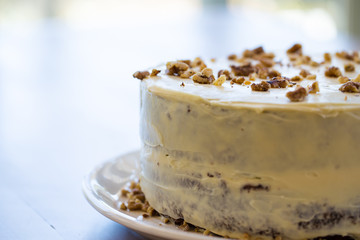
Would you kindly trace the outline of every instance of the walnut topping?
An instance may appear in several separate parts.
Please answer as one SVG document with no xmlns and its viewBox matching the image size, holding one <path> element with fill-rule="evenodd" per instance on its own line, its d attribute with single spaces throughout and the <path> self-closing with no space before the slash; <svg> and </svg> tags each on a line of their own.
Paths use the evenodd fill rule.
<svg viewBox="0 0 360 240">
<path fill-rule="evenodd" d="M 342 92 L 355 93 L 359 93 L 360 91 L 360 83 L 358 82 L 354 82 L 350 81 L 348 82 L 347 82 L 340 87 L 339 90 Z"/>
<path fill-rule="evenodd" d="M 185 60 L 179 60 L 177 61 L 182 62 L 188 65 L 189 67 L 191 64 L 191 60 L 187 60 L 189 59 Z"/>
<path fill-rule="evenodd" d="M 325 72 L 325 76 L 330 77 L 337 77 L 342 76 L 342 74 L 339 68 L 337 67 L 332 66 L 328 68 L 327 69 Z"/>
<path fill-rule="evenodd" d="M 271 86 L 268 82 L 264 81 L 260 81 L 262 82 L 258 84 L 255 83 L 251 84 L 251 89 L 254 91 L 268 91 Z"/>
<path fill-rule="evenodd" d="M 152 69 L 152 71 L 150 75 L 152 77 L 154 77 L 158 75 L 161 71 L 162 70 Z"/>
<path fill-rule="evenodd" d="M 252 73 L 249 75 L 249 79 L 250 81 L 254 81 L 256 79 L 257 75 L 256 73 Z"/>
<path fill-rule="evenodd" d="M 237 58 L 236 54 L 232 54 L 228 56 L 228 60 L 236 60 Z"/>
<path fill-rule="evenodd" d="M 224 70 L 220 70 L 218 73 L 218 77 L 222 76 L 220 75 L 224 75 L 226 76 L 226 80 L 231 80 L 233 77 L 230 71 L 225 69 Z"/>
<path fill-rule="evenodd" d="M 196 58 L 192 61 L 190 65 L 192 68 L 199 67 L 201 71 L 206 68 L 207 68 L 207 66 L 201 58 L 198 57 Z"/>
<path fill-rule="evenodd" d="M 327 62 L 331 62 L 332 58 L 330 54 L 331 53 L 324 53 L 324 61 Z"/>
<path fill-rule="evenodd" d="M 224 83 L 225 83 L 226 79 L 226 76 L 224 75 L 222 75 L 212 83 L 215 84 L 213 85 L 220 86 Z"/>
<path fill-rule="evenodd" d="M 266 58 L 259 58 L 260 63 L 264 65 L 266 67 L 272 67 L 275 63 L 272 59 Z"/>
<path fill-rule="evenodd" d="M 316 93 L 320 91 L 319 89 L 319 85 L 317 81 L 315 81 L 311 86 L 309 89 L 309 93 Z"/>
<path fill-rule="evenodd" d="M 306 78 L 309 74 L 310 76 L 310 72 L 308 70 L 302 69 L 301 70 L 299 74 L 301 76 L 304 78 Z"/>
<path fill-rule="evenodd" d="M 175 76 L 179 76 L 187 70 L 189 69 L 189 65 L 181 61 L 170 61 L 172 62 L 167 62 L 166 66 L 167 70 L 166 69 L 166 74 Z"/>
<path fill-rule="evenodd" d="M 351 53 L 344 51 L 340 51 L 342 52 L 336 52 L 336 56 L 339 58 L 345 59 L 348 60 L 355 60 L 359 58 L 359 53 L 355 51 Z"/>
<path fill-rule="evenodd" d="M 317 76 L 315 74 L 311 74 L 307 76 L 306 79 L 311 80 L 316 80 Z"/>
<path fill-rule="evenodd" d="M 258 68 L 258 72 L 257 73 L 259 78 L 262 79 L 267 79 L 269 73 L 267 68 Z"/>
<path fill-rule="evenodd" d="M 233 83 L 239 84 L 240 84 L 240 85 L 244 83 L 245 79 L 244 77 L 240 77 L 236 78 L 233 78 L 230 83 L 231 84 L 235 84 Z"/>
<path fill-rule="evenodd" d="M 193 81 L 197 83 L 204 84 L 210 84 L 215 80 L 212 69 L 208 68 L 206 68 L 202 70 L 201 73 L 196 73 L 193 77 Z"/>
<path fill-rule="evenodd" d="M 287 51 L 288 54 L 295 54 L 302 55 L 302 45 L 297 43 L 295 44 L 290 48 Z"/>
<path fill-rule="evenodd" d="M 348 63 L 344 65 L 344 70 L 347 72 L 351 72 L 355 71 L 355 67 L 354 64 L 350 63 Z"/>
<path fill-rule="evenodd" d="M 289 79 L 285 77 L 276 77 L 272 78 L 272 80 L 266 82 L 270 84 L 271 88 L 285 88 L 287 87 L 289 83 Z"/>
<path fill-rule="evenodd" d="M 133 76 L 135 78 L 142 80 L 145 78 L 146 78 L 151 74 L 147 71 L 138 71 L 134 73 Z"/>
<path fill-rule="evenodd" d="M 355 82 L 360 82 L 360 74 L 358 75 L 356 75 L 358 76 L 351 81 Z"/>
<path fill-rule="evenodd" d="M 293 77 L 292 76 L 291 81 L 301 81 L 302 79 L 302 77 L 297 75 Z"/>
<path fill-rule="evenodd" d="M 189 78 L 195 74 L 196 72 L 196 71 L 192 69 L 190 69 L 186 70 L 187 71 L 181 73 L 180 76 L 182 78 Z"/>
<path fill-rule="evenodd" d="M 303 87 L 299 86 L 296 90 L 287 92 L 286 96 L 290 101 L 294 102 L 298 102 L 303 101 L 308 94 L 306 89 Z"/>
<path fill-rule="evenodd" d="M 256 67 L 252 66 L 251 63 L 248 64 L 240 66 L 231 65 L 230 68 L 231 66 L 232 71 L 235 75 L 236 76 L 248 76 L 252 73 L 256 72 Z"/>
<path fill-rule="evenodd" d="M 248 58 L 252 58 L 257 55 L 263 54 L 264 52 L 264 50 L 262 46 L 260 46 L 252 50 L 250 50 L 246 49 L 243 53 L 243 57 Z"/>
<path fill-rule="evenodd" d="M 339 77 L 338 78 L 338 82 L 341 83 L 345 83 L 351 80 L 347 77 L 345 76 L 341 76 Z"/>
<path fill-rule="evenodd" d="M 321 66 L 319 65 L 321 64 L 315 61 L 311 61 L 310 64 L 310 66 L 315 67 Z"/>
</svg>

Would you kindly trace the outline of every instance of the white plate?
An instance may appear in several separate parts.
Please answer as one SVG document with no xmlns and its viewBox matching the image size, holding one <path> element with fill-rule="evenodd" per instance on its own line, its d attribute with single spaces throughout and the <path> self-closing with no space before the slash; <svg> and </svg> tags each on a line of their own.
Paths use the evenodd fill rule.
<svg viewBox="0 0 360 240">
<path fill-rule="evenodd" d="M 221 238 L 206 236 L 200 233 L 190 232 L 186 232 L 177 228 L 174 224 L 164 224 L 159 217 L 142 218 L 143 211 L 134 211 L 132 212 L 120 210 L 120 202 L 127 200 L 120 196 L 119 192 L 127 182 L 137 178 L 139 173 L 139 168 L 138 164 L 139 156 L 139 151 L 135 151 L 106 162 L 92 170 L 85 178 L 83 182 L 83 193 L 90 204 L 99 212 L 110 219 L 123 225 L 137 232 L 142 235 L 152 239 L 200 240 L 217 240 Z"/>
</svg>

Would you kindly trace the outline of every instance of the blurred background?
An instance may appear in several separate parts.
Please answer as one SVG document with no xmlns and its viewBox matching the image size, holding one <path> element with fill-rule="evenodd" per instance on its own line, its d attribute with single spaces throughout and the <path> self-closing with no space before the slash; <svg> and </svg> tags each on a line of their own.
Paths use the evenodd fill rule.
<svg viewBox="0 0 360 240">
<path fill-rule="evenodd" d="M 0 239 L 31 239 L 38 235 L 52 239 L 141 239 L 130 231 L 96 213 L 86 202 L 81 193 L 81 182 L 85 174 L 98 164 L 120 154 L 138 149 L 140 145 L 138 126 L 139 116 L 139 82 L 132 78 L 132 73 L 170 60 L 198 57 L 218 57 L 240 52 L 245 49 L 262 45 L 268 50 L 284 50 L 296 42 L 302 43 L 306 53 L 342 50 L 360 50 L 360 1 L 356 0 L 195 0 L 0 0 L 0 215 L 5 215 L 0 221 Z"/>
</svg>

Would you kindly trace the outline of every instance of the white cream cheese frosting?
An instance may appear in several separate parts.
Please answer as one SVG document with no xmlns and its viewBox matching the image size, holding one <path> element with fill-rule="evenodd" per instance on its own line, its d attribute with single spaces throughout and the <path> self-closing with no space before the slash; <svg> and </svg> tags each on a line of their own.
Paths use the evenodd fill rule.
<svg viewBox="0 0 360 240">
<path fill-rule="evenodd" d="M 289 67 L 286 62 L 274 66 L 283 76 L 294 77 L 303 68 L 316 75 L 321 92 L 314 94 L 309 94 L 303 102 L 290 102 L 285 94 L 296 87 L 272 89 L 266 92 L 255 92 L 247 85 L 232 84 L 228 81 L 221 86 L 195 83 L 191 80 L 165 75 L 165 66 L 158 68 L 163 71 L 157 76 L 141 80 L 141 138 L 143 143 L 141 161 L 141 186 L 151 206 L 161 213 L 176 218 L 182 218 L 187 222 L 207 229 L 223 236 L 240 237 L 245 233 L 266 238 L 281 236 L 286 239 L 302 239 L 333 235 L 348 235 L 355 236 L 360 234 L 360 155 L 358 151 L 360 144 L 360 95 L 355 93 L 345 93 L 338 91 L 341 85 L 336 78 L 325 77 L 324 72 L 327 66 L 338 66 L 347 77 L 354 78 L 360 73 L 360 65 L 355 63 L 355 71 L 350 73 L 343 72 L 343 65 L 348 61 L 333 57 L 332 62 L 315 68 L 307 66 Z M 221 69 L 229 69 L 230 64 L 237 64 L 227 60 L 205 63 L 217 73 Z M 298 83 L 305 87 L 312 84 L 315 80 L 304 80 Z"/>
</svg>

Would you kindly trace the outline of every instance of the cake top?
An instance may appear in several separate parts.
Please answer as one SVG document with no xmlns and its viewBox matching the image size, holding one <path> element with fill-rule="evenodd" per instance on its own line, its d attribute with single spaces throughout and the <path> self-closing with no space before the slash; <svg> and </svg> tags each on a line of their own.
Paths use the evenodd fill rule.
<svg viewBox="0 0 360 240">
<path fill-rule="evenodd" d="M 234 54 L 225 59 L 212 59 L 206 62 L 201 59 L 172 61 L 155 69 L 151 73 L 147 71 L 133 73 L 134 77 L 145 81 L 149 90 L 178 98 L 190 97 L 200 98 L 215 104 L 223 104 L 257 106 L 261 105 L 281 107 L 293 106 L 297 108 L 306 107 L 331 109 L 336 108 L 360 108 L 360 57 L 358 52 L 348 52 L 326 53 L 314 56 L 304 55 L 301 44 L 296 44 L 282 53 L 267 52 L 261 47 L 250 50 L 246 50 L 239 56 Z"/>
</svg>

